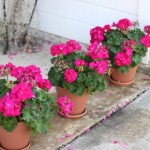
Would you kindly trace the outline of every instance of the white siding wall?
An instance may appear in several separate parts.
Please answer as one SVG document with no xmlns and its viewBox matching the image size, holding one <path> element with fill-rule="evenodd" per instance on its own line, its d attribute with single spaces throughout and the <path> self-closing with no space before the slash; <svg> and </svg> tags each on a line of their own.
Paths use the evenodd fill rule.
<svg viewBox="0 0 150 150">
<path fill-rule="evenodd" d="M 70 39 L 74 39 L 84 43 L 89 43 L 89 39 L 90 39 L 89 33 L 90 29 L 98 25 L 102 26 L 107 23 L 111 23 L 114 21 L 118 21 L 119 19 L 127 17 L 133 20 L 137 20 L 138 18 L 138 10 L 139 0 L 39 0 L 37 10 L 37 14 L 36 12 L 31 26 L 39 29 L 53 34 L 62 36 Z"/>
</svg>

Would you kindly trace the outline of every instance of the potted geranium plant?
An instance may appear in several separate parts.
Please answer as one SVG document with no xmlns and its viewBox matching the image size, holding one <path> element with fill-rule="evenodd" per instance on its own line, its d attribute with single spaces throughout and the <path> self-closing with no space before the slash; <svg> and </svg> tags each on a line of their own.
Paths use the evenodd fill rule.
<svg viewBox="0 0 150 150">
<path fill-rule="evenodd" d="M 11 63 L 4 65 L 0 65 L 0 141 L 0 145 L 2 149 L 18 149 L 16 150 L 23 149 L 29 147 L 30 143 L 30 133 L 34 134 L 38 132 L 43 133 L 47 133 L 47 131 L 51 126 L 50 118 L 52 118 L 55 105 L 53 97 L 48 94 L 48 89 L 49 91 L 51 87 L 51 83 L 47 79 L 43 79 L 41 73 L 40 68 L 33 65 L 28 66 L 24 67 L 23 66 L 17 67 Z"/>
<path fill-rule="evenodd" d="M 117 23 L 113 23 L 111 26 L 108 24 L 103 27 L 98 26 L 92 29 L 91 29 L 90 33 L 91 37 L 91 43 L 96 45 L 101 44 L 105 46 L 109 50 L 109 54 L 113 70 L 110 77 L 110 80 L 114 83 L 118 85 L 128 85 L 134 82 L 135 78 L 135 74 L 137 69 L 137 65 L 142 61 L 142 57 L 146 55 L 147 49 L 150 45 L 150 26 L 145 26 L 144 31 L 143 31 L 138 27 L 138 23 L 136 22 L 132 22 L 128 19 L 120 19 Z"/>
<path fill-rule="evenodd" d="M 60 105 L 65 106 L 70 109 L 72 108 L 72 110 L 68 115 L 68 117 L 73 118 L 79 117 L 83 116 L 86 112 L 86 103 L 88 95 L 88 94 L 92 94 L 96 91 L 103 91 L 106 87 L 106 82 L 104 76 L 108 73 L 109 69 L 109 61 L 107 60 L 109 56 L 108 53 L 107 48 L 106 50 L 104 46 L 100 46 L 90 45 L 88 48 L 88 52 L 80 51 L 81 47 L 79 43 L 74 40 L 70 40 L 63 44 L 58 44 L 54 45 L 50 48 L 50 52 L 53 57 L 52 56 L 51 62 L 53 65 L 50 69 L 49 74 L 48 72 L 49 79 L 53 86 L 56 86 L 56 91 L 59 99 L 62 96 L 68 96 L 62 98 L 58 100 L 59 107 L 60 109 Z M 70 104 L 67 103 L 71 101 L 71 102 L 74 102 Z M 61 109 L 62 110 L 59 110 L 65 112 Z M 63 114 L 62 112 L 60 113 Z"/>
</svg>

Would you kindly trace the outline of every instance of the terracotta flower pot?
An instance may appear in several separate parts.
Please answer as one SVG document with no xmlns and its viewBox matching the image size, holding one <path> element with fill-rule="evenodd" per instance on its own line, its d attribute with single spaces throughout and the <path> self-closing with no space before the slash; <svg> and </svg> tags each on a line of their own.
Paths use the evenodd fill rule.
<svg viewBox="0 0 150 150">
<path fill-rule="evenodd" d="M 88 91 L 86 90 L 84 94 L 81 96 L 79 96 L 75 94 L 69 93 L 68 90 L 65 89 L 60 87 L 56 87 L 57 97 L 58 98 L 63 96 L 67 96 L 74 104 L 72 111 L 69 115 L 68 118 L 79 118 L 86 114 L 87 110 L 86 109 L 86 105 L 88 97 Z M 61 111 L 60 109 L 59 111 Z"/>
<path fill-rule="evenodd" d="M 130 67 L 129 72 L 124 74 L 119 72 L 118 70 L 114 69 L 113 70 L 110 77 L 111 82 L 115 84 L 115 85 L 124 86 L 130 85 L 130 84 L 134 83 L 135 79 L 135 75 L 137 70 L 137 66 L 133 68 L 131 68 Z"/>
<path fill-rule="evenodd" d="M 0 126 L 0 141 L 1 147 L 0 149 L 3 150 L 27 150 L 29 148 L 30 144 L 30 131 L 28 127 L 26 126 L 21 122 L 19 123 L 18 123 L 17 127 L 11 132 L 9 132 L 4 129 Z"/>
</svg>

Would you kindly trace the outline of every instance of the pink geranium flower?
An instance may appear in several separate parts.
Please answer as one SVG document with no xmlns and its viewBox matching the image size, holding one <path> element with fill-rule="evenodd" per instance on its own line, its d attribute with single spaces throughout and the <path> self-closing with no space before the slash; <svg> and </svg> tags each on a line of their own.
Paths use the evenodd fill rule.
<svg viewBox="0 0 150 150">
<path fill-rule="evenodd" d="M 117 23 L 117 27 L 121 30 L 128 30 L 129 28 L 129 27 L 133 26 L 132 22 L 128 19 L 125 18 L 125 19 L 118 20 L 120 21 Z"/>
<path fill-rule="evenodd" d="M 148 25 L 144 27 L 144 31 L 149 35 L 150 35 L 150 25 Z"/>
<path fill-rule="evenodd" d="M 76 49 L 77 51 L 81 50 L 81 46 L 80 45 L 77 41 L 73 40 L 70 40 L 68 41 L 64 44 L 60 44 L 52 45 L 51 49 L 50 47 L 50 52 L 52 56 L 54 56 L 65 55 L 63 56 L 73 53 Z"/>
<path fill-rule="evenodd" d="M 150 48 L 150 36 L 147 35 L 143 36 L 140 40 L 141 44 L 145 45 L 147 49 L 149 46 Z"/>
<path fill-rule="evenodd" d="M 91 39 L 90 42 L 92 44 L 98 44 L 102 41 L 104 40 L 104 29 L 98 26 L 90 30 Z"/>
<path fill-rule="evenodd" d="M 67 82 L 71 83 L 75 81 L 78 75 L 78 73 L 73 69 L 71 69 L 69 68 L 65 70 L 64 74 L 64 78 Z"/>
<path fill-rule="evenodd" d="M 80 59 L 76 59 L 74 63 L 76 67 L 83 66 L 87 65 L 86 64 L 85 60 Z"/>
<path fill-rule="evenodd" d="M 92 59 L 104 59 L 109 57 L 108 50 L 104 47 L 106 46 L 99 45 L 99 46 L 94 44 L 90 44 L 92 45 L 89 45 L 88 50 L 88 55 L 91 56 Z"/>
<path fill-rule="evenodd" d="M 58 98 L 58 99 L 56 103 L 60 110 L 62 114 L 66 116 L 69 115 L 72 111 L 74 103 L 66 96 L 65 96 Z"/>
<path fill-rule="evenodd" d="M 118 52 L 115 57 L 115 59 L 116 65 L 120 67 L 126 65 L 124 66 L 129 66 L 130 65 L 132 61 L 131 56 L 128 56 L 126 53 L 122 52 Z"/>
</svg>

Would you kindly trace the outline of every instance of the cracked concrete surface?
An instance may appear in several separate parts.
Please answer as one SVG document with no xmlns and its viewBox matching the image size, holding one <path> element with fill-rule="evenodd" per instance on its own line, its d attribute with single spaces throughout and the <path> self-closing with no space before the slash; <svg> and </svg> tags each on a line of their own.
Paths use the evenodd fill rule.
<svg viewBox="0 0 150 150">
<path fill-rule="evenodd" d="M 61 150 L 66 150 L 70 147 L 73 150 L 150 150 L 150 97 L 150 90 L 149 90 L 138 98 L 131 104 L 124 109 L 122 109 L 115 114 L 110 118 L 103 123 L 100 123 L 88 133 L 80 137 L 75 141 L 64 148 Z"/>
</svg>

